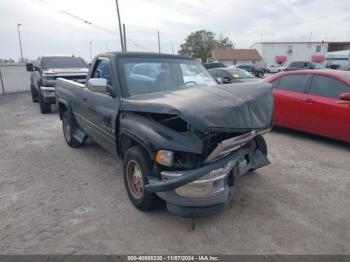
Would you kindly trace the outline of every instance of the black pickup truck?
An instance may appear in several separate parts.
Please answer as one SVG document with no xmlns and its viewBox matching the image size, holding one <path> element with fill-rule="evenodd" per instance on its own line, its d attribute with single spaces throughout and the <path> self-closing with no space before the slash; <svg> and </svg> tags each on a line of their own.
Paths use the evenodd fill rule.
<svg viewBox="0 0 350 262">
<path fill-rule="evenodd" d="M 248 172 L 269 164 L 266 144 L 262 135 L 270 130 L 273 112 L 273 99 L 270 85 L 265 83 L 248 83 L 225 85 L 218 85 L 203 66 L 195 60 L 179 56 L 149 53 L 110 53 L 99 54 L 93 61 L 85 84 L 59 78 L 56 84 L 56 99 L 65 139 L 69 146 L 78 148 L 88 136 L 108 150 L 124 160 L 124 180 L 128 195 L 132 203 L 138 208 L 145 211 L 153 208 L 165 201 L 168 210 L 178 215 L 189 217 L 205 216 L 223 210 L 232 196 L 236 178 Z"/>
</svg>

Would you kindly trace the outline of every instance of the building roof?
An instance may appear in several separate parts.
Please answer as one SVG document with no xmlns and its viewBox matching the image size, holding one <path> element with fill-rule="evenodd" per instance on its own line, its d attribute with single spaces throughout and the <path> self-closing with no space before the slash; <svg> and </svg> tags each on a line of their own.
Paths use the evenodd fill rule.
<svg viewBox="0 0 350 262">
<path fill-rule="evenodd" d="M 214 49 L 212 53 L 212 57 L 213 59 L 222 60 L 262 60 L 262 58 L 256 49 Z"/>
<path fill-rule="evenodd" d="M 257 44 L 323 44 L 321 43 L 330 44 L 350 44 L 350 41 L 260 41 L 262 42 L 257 42 L 252 45 L 253 46 Z"/>
</svg>

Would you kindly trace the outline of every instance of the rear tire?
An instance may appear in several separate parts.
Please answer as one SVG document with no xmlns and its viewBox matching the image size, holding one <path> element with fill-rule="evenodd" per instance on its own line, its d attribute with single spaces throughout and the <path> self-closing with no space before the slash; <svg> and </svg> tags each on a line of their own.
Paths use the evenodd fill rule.
<svg viewBox="0 0 350 262">
<path fill-rule="evenodd" d="M 34 89 L 33 85 L 30 86 L 31 90 L 31 95 L 33 103 L 37 103 L 38 101 L 38 94 L 36 90 Z"/>
<path fill-rule="evenodd" d="M 155 193 L 150 193 L 144 190 L 144 186 L 149 183 L 147 177 L 150 176 L 152 168 L 152 162 L 144 148 L 140 146 L 134 146 L 129 149 L 126 153 L 124 161 L 124 181 L 128 196 L 134 206 L 143 211 L 148 211 L 155 208 L 160 206 L 161 201 Z"/>
<path fill-rule="evenodd" d="M 46 104 L 43 100 L 43 97 L 41 93 L 40 88 L 38 94 L 39 100 L 39 104 L 40 110 L 42 114 L 47 114 L 51 112 L 51 104 L 47 103 Z"/>
<path fill-rule="evenodd" d="M 81 143 L 74 138 L 73 133 L 73 120 L 71 114 L 67 111 L 65 111 L 62 118 L 62 123 L 63 133 L 66 141 L 69 146 L 75 148 L 81 145 Z"/>
</svg>

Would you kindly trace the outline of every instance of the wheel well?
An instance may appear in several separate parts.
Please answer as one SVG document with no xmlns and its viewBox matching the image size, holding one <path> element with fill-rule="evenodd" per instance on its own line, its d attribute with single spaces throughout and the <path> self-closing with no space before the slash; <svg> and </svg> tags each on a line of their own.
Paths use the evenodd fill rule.
<svg viewBox="0 0 350 262">
<path fill-rule="evenodd" d="M 134 146 L 139 145 L 143 146 L 142 145 L 134 139 L 127 135 L 121 135 L 120 140 L 119 139 L 120 144 L 118 150 L 119 155 L 123 160 L 128 149 Z"/>
<path fill-rule="evenodd" d="M 65 105 L 62 103 L 58 103 L 58 109 L 60 120 L 62 120 L 63 115 L 66 110 L 67 112 L 67 108 L 66 105 Z"/>
</svg>

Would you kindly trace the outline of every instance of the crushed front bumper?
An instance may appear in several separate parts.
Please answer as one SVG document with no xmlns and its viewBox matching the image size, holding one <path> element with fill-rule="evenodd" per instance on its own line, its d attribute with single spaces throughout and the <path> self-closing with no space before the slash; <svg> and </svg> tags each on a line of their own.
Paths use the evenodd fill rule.
<svg viewBox="0 0 350 262">
<path fill-rule="evenodd" d="M 254 140 L 237 149 L 217 160 L 209 163 L 195 170 L 180 171 L 162 172 L 159 180 L 149 179 L 149 184 L 145 186 L 147 191 L 156 193 L 161 198 L 167 202 L 167 209 L 171 212 L 184 217 L 196 217 L 207 216 L 219 212 L 224 209 L 229 202 L 233 195 L 234 189 L 234 178 L 246 174 L 249 170 L 258 168 L 270 164 L 267 158 L 259 149 Z"/>
</svg>

